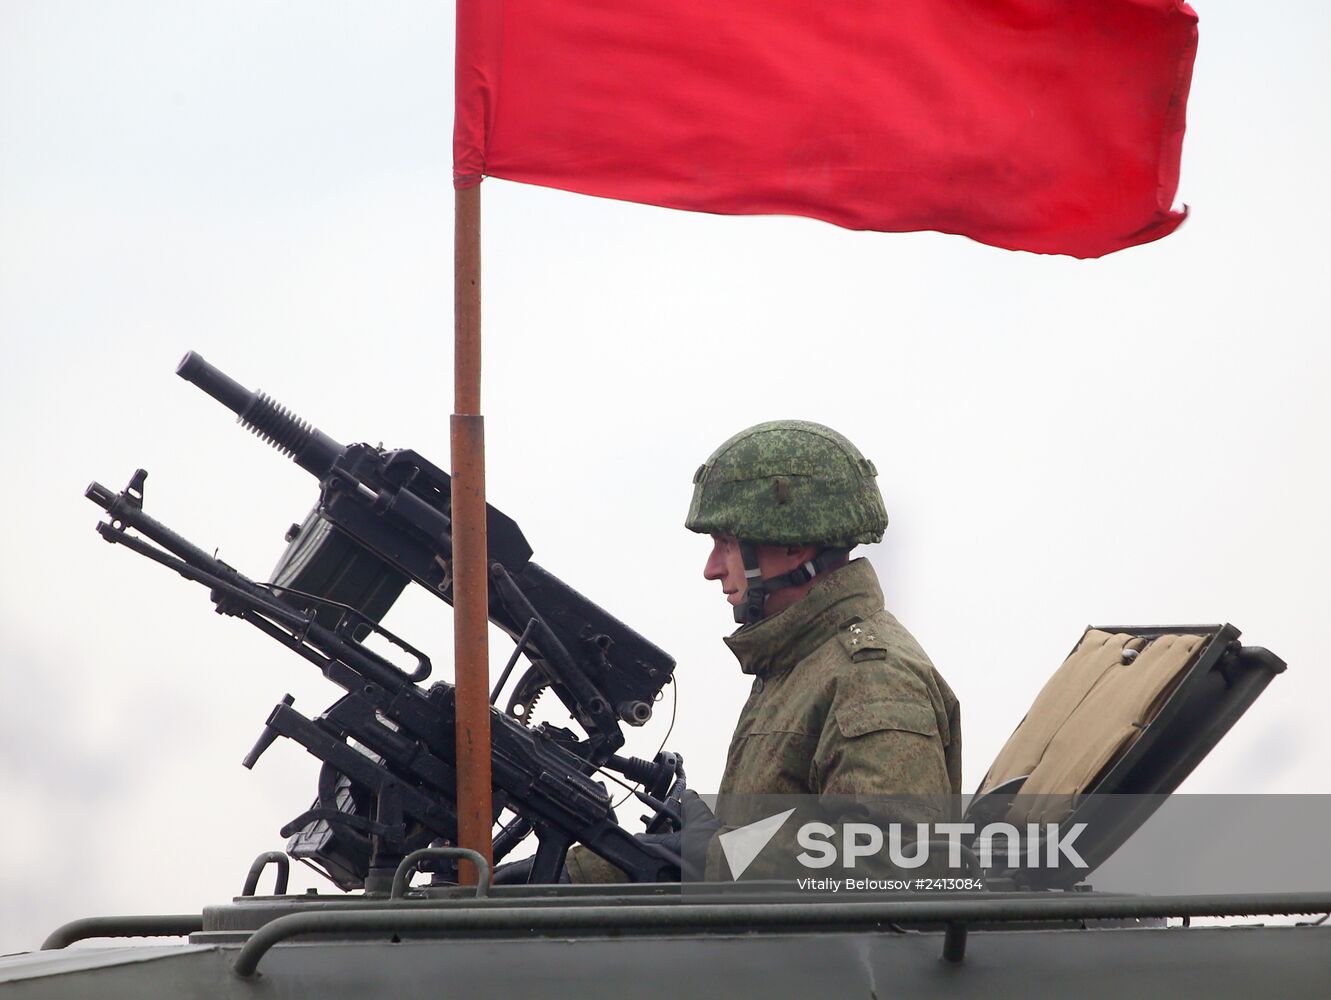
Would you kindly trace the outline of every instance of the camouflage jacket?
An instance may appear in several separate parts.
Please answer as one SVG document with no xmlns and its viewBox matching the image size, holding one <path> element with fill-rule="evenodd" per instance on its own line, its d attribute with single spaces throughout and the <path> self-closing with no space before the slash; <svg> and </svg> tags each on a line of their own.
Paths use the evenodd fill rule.
<svg viewBox="0 0 1331 1000">
<path fill-rule="evenodd" d="M 719 817 L 727 827 L 737 827 L 760 817 L 742 814 L 748 805 L 761 810 L 761 801 L 745 797 L 766 795 L 871 796 L 927 796 L 933 802 L 961 792 L 961 742 L 959 702 L 916 641 L 886 610 L 875 572 L 866 560 L 858 559 L 822 578 L 800 601 L 768 619 L 740 629 L 725 640 L 745 672 L 754 676 L 751 694 L 738 719 L 720 786 Z M 570 854 L 569 871 L 574 881 L 622 881 L 623 874 L 583 849 Z"/>
<path fill-rule="evenodd" d="M 775 616 L 739 630 L 725 640 L 745 673 L 755 675 L 751 693 L 738 721 L 719 790 L 721 795 L 797 794 L 836 795 L 959 795 L 961 779 L 961 739 L 958 701 L 912 636 L 886 611 L 874 569 L 866 560 L 858 559 L 828 575 L 801 600 Z"/>
</svg>

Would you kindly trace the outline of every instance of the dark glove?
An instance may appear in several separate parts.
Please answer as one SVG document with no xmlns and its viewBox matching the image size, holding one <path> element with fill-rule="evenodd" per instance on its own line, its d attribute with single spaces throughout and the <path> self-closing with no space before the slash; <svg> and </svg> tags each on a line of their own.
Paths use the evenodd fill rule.
<svg viewBox="0 0 1331 1000">
<path fill-rule="evenodd" d="M 656 834 L 637 834 L 636 839 L 645 844 L 661 847 L 679 861 L 683 874 L 694 880 L 703 880 L 708 843 L 724 828 L 720 822 L 695 791 L 687 789 L 680 798 L 680 809 L 684 826 L 682 831 Z M 684 833 L 686 829 L 691 849 L 689 857 L 685 859 L 683 845 Z"/>
<path fill-rule="evenodd" d="M 535 860 L 533 856 L 498 866 L 493 873 L 492 884 L 497 885 L 523 885 L 528 883 Z M 571 883 L 567 867 L 561 867 L 558 882 L 562 884 Z"/>
<path fill-rule="evenodd" d="M 722 824 L 698 794 L 691 789 L 687 789 L 682 796 L 680 802 L 685 829 L 687 829 L 691 838 L 695 836 L 709 840 L 716 836 L 723 828 Z"/>
</svg>

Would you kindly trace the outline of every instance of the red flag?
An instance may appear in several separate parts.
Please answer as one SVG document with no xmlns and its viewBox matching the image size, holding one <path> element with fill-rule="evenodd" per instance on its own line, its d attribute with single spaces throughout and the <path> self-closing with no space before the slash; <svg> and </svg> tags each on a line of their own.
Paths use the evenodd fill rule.
<svg viewBox="0 0 1331 1000">
<path fill-rule="evenodd" d="M 955 232 L 998 247 L 1093 257 L 1160 238 L 1175 230 L 1184 215 L 1173 210 L 1197 30 L 1195 13 L 1178 0 L 459 0 L 454 184 L 462 188 L 490 176 L 607 197 L 720 214 L 802 214 L 858 230 Z"/>
</svg>

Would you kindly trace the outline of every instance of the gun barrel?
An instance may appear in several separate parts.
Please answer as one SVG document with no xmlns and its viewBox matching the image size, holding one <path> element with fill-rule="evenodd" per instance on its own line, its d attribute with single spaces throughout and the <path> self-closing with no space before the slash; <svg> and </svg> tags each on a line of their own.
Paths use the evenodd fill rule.
<svg viewBox="0 0 1331 1000">
<path fill-rule="evenodd" d="M 240 423 L 318 478 L 326 477 L 337 457 L 345 450 L 342 445 L 262 392 L 248 390 L 208 362 L 200 355 L 191 351 L 184 356 L 176 370 L 178 375 L 197 386 L 236 414 Z"/>
</svg>

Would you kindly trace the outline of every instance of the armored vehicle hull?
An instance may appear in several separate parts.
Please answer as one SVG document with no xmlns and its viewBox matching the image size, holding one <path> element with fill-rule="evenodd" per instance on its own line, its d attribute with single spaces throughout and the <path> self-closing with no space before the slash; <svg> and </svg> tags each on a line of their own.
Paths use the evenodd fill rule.
<svg viewBox="0 0 1331 1000">
<path fill-rule="evenodd" d="M 1331 896 L 1130 897 L 1078 892 L 930 898 L 924 894 L 864 895 L 846 903 L 681 895 L 678 886 L 499 888 L 488 899 L 430 890 L 422 898 L 373 900 L 355 897 L 250 897 L 205 910 L 187 944 L 60 948 L 0 959 L 0 979 L 10 997 L 172 998 L 509 996 L 670 998 L 685 996 L 837 997 L 1156 996 L 1224 998 L 1269 995 L 1274 981 L 1285 997 L 1323 996 L 1331 963 L 1331 928 L 1318 924 L 1166 925 L 1169 916 L 1250 915 L 1331 908 Z M 91 933 L 110 934 L 156 929 L 139 917 L 73 926 L 47 944 Z"/>
</svg>

